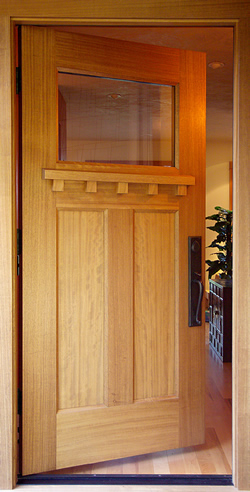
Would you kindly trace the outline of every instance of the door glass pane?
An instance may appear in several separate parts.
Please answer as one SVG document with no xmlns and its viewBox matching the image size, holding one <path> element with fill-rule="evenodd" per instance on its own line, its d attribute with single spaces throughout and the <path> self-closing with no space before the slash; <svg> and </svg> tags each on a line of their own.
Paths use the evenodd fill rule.
<svg viewBox="0 0 250 492">
<path fill-rule="evenodd" d="M 59 160 L 85 162 L 163 166 L 173 166 L 173 130 L 174 126 L 173 117 L 174 112 L 173 95 L 174 88 L 170 86 L 127 81 L 75 74 L 58 73 L 58 120 L 59 124 L 58 133 L 59 137 L 58 148 Z"/>
</svg>

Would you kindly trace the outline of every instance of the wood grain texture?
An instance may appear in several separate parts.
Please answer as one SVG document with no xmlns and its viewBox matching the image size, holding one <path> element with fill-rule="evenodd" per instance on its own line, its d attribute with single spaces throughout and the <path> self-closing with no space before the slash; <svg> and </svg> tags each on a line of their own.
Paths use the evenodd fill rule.
<svg viewBox="0 0 250 492">
<path fill-rule="evenodd" d="M 59 180 L 55 179 L 53 180 L 52 189 L 54 191 L 64 191 L 64 180 Z"/>
<path fill-rule="evenodd" d="M 245 0 L 221 0 L 219 4 L 216 0 L 210 0 L 205 3 L 200 0 L 193 0 L 188 3 L 184 0 L 176 5 L 176 0 L 169 0 L 166 2 L 160 2 L 156 5 L 152 0 L 138 1 L 135 6 L 133 1 L 129 0 L 127 4 L 126 12 L 124 12 L 124 6 L 119 2 L 114 3 L 113 0 L 109 0 L 103 4 L 102 0 L 97 0 L 94 5 L 77 0 L 75 0 L 72 6 L 68 3 L 68 0 L 56 0 L 45 3 L 39 0 L 35 4 L 30 0 L 25 0 L 20 4 L 19 0 L 12 0 L 11 3 L 6 0 L 4 0 L 1 11 L 6 15 L 10 15 L 24 18 L 31 17 L 27 19 L 27 22 L 34 24 L 34 18 L 47 25 L 64 24 L 76 24 L 99 25 L 104 23 L 118 25 L 131 25 L 142 24 L 151 25 L 154 23 L 161 25 L 166 21 L 175 24 L 182 23 L 186 20 L 188 25 L 198 22 L 203 26 L 206 19 L 218 26 L 230 19 L 244 18 L 250 14 L 249 3 Z"/>
<path fill-rule="evenodd" d="M 103 211 L 58 211 L 58 218 L 58 358 L 58 408 L 60 409 L 99 405 L 103 403 L 104 373 L 103 369 L 104 321 L 104 222 Z"/>
<path fill-rule="evenodd" d="M 180 174 L 179 170 L 174 167 L 153 166 L 139 165 L 133 165 L 121 163 L 116 163 L 109 164 L 111 163 L 98 162 L 100 163 L 92 162 L 86 162 L 86 163 L 71 161 L 64 162 L 60 161 L 61 162 L 56 162 L 55 167 L 56 170 L 62 170 L 83 171 L 90 172 L 111 173 L 132 174 L 139 175 L 137 174 L 146 175 L 153 175 L 157 174 L 159 176 L 176 176 Z"/>
<path fill-rule="evenodd" d="M 12 227 L 13 222 L 12 213 L 12 179 L 11 158 L 12 154 L 11 135 L 11 85 L 8 81 L 11 73 L 10 56 L 11 51 L 9 43 L 10 35 L 10 26 L 7 18 L 0 16 L 0 28 L 1 32 L 0 41 L 0 83 L 1 89 L 0 93 L 1 117 L 0 130 L 1 134 L 0 143 L 0 208 L 1 212 L 0 231 L 1 236 L 0 249 L 0 352 L 0 390 L 1 394 L 0 403 L 0 413 L 1 417 L 0 424 L 0 489 L 10 489 L 16 482 L 16 442 L 17 422 L 16 417 L 17 409 L 16 402 L 17 380 L 16 374 L 17 358 L 15 343 L 16 334 L 12 316 L 15 303 L 12 304 L 15 294 L 12 282 L 12 267 L 15 273 L 16 264 L 12 259 L 12 236 L 13 232 Z"/>
<path fill-rule="evenodd" d="M 97 191 L 97 182 L 95 181 L 87 181 L 86 184 L 86 192 L 89 193 L 96 193 Z"/>
<path fill-rule="evenodd" d="M 155 426 L 142 441 L 139 429 L 133 430 L 133 440 L 123 456 L 133 453 L 135 441 L 137 452 L 145 451 L 145 442 L 147 438 L 147 452 L 173 447 L 173 440 L 168 435 L 169 425 L 175 438 L 175 448 L 179 434 L 179 417 L 181 417 L 181 430 L 186 433 L 186 445 L 201 442 L 203 437 L 202 426 L 203 413 L 198 404 L 202 398 L 200 376 L 203 372 L 201 357 L 195 365 L 193 360 L 187 361 L 183 352 L 178 353 L 178 342 L 181 337 L 177 332 L 179 314 L 175 306 L 182 306 L 183 299 L 187 298 L 187 282 L 181 286 L 180 300 L 176 287 L 182 284 L 175 281 L 175 266 L 185 250 L 186 236 L 191 233 L 195 216 L 202 211 L 197 207 L 193 216 L 194 193 L 187 202 L 188 210 L 182 204 L 182 237 L 176 227 L 175 214 L 154 210 L 149 206 L 149 202 L 161 203 L 163 191 L 169 191 L 170 184 L 194 184 L 195 180 L 191 173 L 193 162 L 194 133 L 186 133 L 183 125 L 180 144 L 186 136 L 190 150 L 188 155 L 190 174 L 185 174 L 166 170 L 147 174 L 142 167 L 138 173 L 125 174 L 120 165 L 120 172 L 95 172 L 66 169 L 43 169 L 43 178 L 65 180 L 65 192 L 47 194 L 52 185 L 40 179 L 39 190 L 46 190 L 46 206 L 37 193 L 37 210 L 45 222 L 45 211 L 51 222 L 47 233 L 52 276 L 55 275 L 55 202 L 59 210 L 59 278 L 59 301 L 55 297 L 54 284 L 51 278 L 45 282 L 52 312 L 58 305 L 59 319 L 58 339 L 59 353 L 59 408 L 68 408 L 66 421 L 57 416 L 57 467 L 79 463 L 79 458 L 86 462 L 92 455 L 101 460 L 120 457 L 121 449 L 124 445 L 122 431 L 109 449 L 108 457 L 93 429 L 97 426 L 104 439 L 113 432 L 117 432 L 114 420 L 112 428 L 107 407 L 93 408 L 87 412 L 80 410 L 83 443 L 73 451 L 72 434 L 78 406 L 97 406 L 102 404 L 102 394 L 100 390 L 103 384 L 101 348 L 103 343 L 98 323 L 85 305 L 86 298 L 98 317 L 102 317 L 102 309 L 98 310 L 96 297 L 103 298 L 99 290 L 99 280 L 90 284 L 90 271 L 94 264 L 88 247 L 84 261 L 80 246 L 95 242 L 96 222 L 93 218 L 93 232 L 89 220 L 82 232 L 77 223 L 92 212 L 77 212 L 77 206 L 82 210 L 87 204 L 108 209 L 105 213 L 105 287 L 104 382 L 105 390 L 104 403 L 110 408 L 119 406 L 120 419 L 124 418 L 123 428 L 127 426 L 130 409 L 134 398 L 133 391 L 137 400 L 147 400 L 148 412 L 152 410 L 153 402 L 159 411 L 159 419 L 155 416 Z M 134 196 L 135 224 L 133 220 L 132 202 L 126 209 L 116 209 L 109 207 L 108 186 L 121 182 L 130 182 L 131 187 L 138 184 L 159 184 L 158 195 Z M 93 66 L 103 73 L 103 58 L 105 54 L 103 46 L 96 38 L 77 36 L 75 48 L 69 35 L 69 48 L 72 52 L 72 65 L 76 70 L 83 57 L 79 47 L 94 51 Z M 193 78 L 187 77 L 185 63 L 183 67 L 185 74 L 180 81 L 180 114 L 187 125 L 192 116 L 192 107 L 185 102 L 191 87 L 192 103 L 206 104 L 197 94 L 197 86 L 192 85 L 197 71 L 195 63 L 191 67 Z M 41 305 L 33 300 L 33 290 L 31 300 L 45 325 L 40 327 L 39 335 L 44 348 L 43 334 L 48 335 L 49 324 L 51 341 L 56 340 L 56 325 L 53 316 L 43 319 Z M 30 229 L 25 229 L 30 261 L 33 279 L 38 268 L 36 263 L 40 248 L 39 243 L 32 245 L 31 238 L 36 229 L 29 223 Z M 40 154 L 40 160 L 26 179 L 25 214 L 31 218 L 28 187 L 37 182 L 44 156 Z M 87 354 L 85 345 L 81 340 L 82 332 L 93 348 L 97 349 L 99 366 L 96 360 L 89 364 L 95 383 L 83 374 L 82 358 L 90 362 L 94 352 Z M 73 195 L 78 181 L 99 182 L 103 187 L 103 195 L 99 190 L 88 199 L 89 193 L 81 188 L 79 195 Z M 125 64 L 133 73 L 135 61 L 140 49 L 142 56 L 146 51 L 139 45 L 128 44 L 125 48 L 131 57 Z M 55 124 L 55 114 L 43 112 L 44 118 L 48 117 L 50 123 L 40 125 L 40 113 L 36 116 L 39 138 L 47 137 L 43 129 Z M 190 433 L 186 413 L 191 413 L 191 407 L 196 409 L 196 420 L 200 419 L 200 425 Z M 168 404 L 179 386 L 176 374 L 181 374 L 185 385 L 179 393 L 179 401 L 169 408 Z M 43 375 L 44 381 L 54 375 L 55 352 L 50 351 L 52 366 Z M 146 424 L 143 406 L 135 405 L 137 418 Z M 185 328 L 186 319 L 180 322 L 181 335 L 185 335 L 185 344 L 191 343 Z M 129 198 L 117 195 L 114 188 L 113 204 L 121 203 Z M 189 388 L 196 392 L 196 385 L 200 390 L 194 401 L 189 401 Z M 180 163 L 186 161 L 185 148 L 180 146 Z M 161 420 L 161 411 L 164 405 L 172 411 Z M 46 97 L 44 84 L 44 98 L 47 104 L 52 100 L 49 85 Z M 25 343 L 32 350 L 33 346 L 27 329 Z M 148 62 L 155 68 L 152 58 L 154 48 L 150 46 Z M 27 286 L 29 274 L 26 256 L 24 275 Z M 133 355 L 133 314 L 135 318 L 135 347 Z M 88 436 L 95 449 L 85 449 Z M 97 269 L 103 254 L 96 251 Z M 40 460 L 41 472 L 46 470 L 41 455 L 36 461 Z M 149 209 L 138 215 L 137 209 L 146 205 Z M 135 382 L 133 388 L 133 357 L 135 353 Z M 25 315 L 25 323 L 27 328 L 33 317 Z M 108 40 L 108 47 L 116 49 L 116 42 Z M 135 263 L 133 257 L 133 231 L 135 235 Z M 26 348 L 25 369 L 30 363 Z M 25 428 L 26 439 L 33 424 Z M 97 234 L 97 241 L 100 247 L 102 235 Z M 158 71 L 153 76 L 162 79 L 158 66 Z M 51 406 L 51 421 L 56 417 Z M 86 429 L 87 421 L 91 427 L 89 435 Z M 31 140 L 34 135 L 34 127 L 30 128 Z M 199 153 L 199 166 L 204 163 Z M 48 29 L 47 34 L 53 36 L 54 31 Z M 173 422 L 173 407 L 177 413 Z M 97 417 L 101 419 L 99 424 L 94 423 Z M 168 438 L 159 440 L 159 434 Z M 192 54 L 196 62 L 199 55 Z M 85 293 L 82 299 L 81 284 Z M 35 391 L 40 388 L 36 381 Z M 67 194 L 67 187 L 73 191 Z M 167 49 L 167 55 L 171 54 L 171 50 Z M 183 223 L 188 214 L 189 220 Z M 63 39 L 66 44 L 67 34 Z M 86 270 L 79 275 L 81 269 Z M 133 312 L 133 296 L 135 304 Z M 84 306 L 83 312 L 79 304 Z M 71 212 L 64 209 L 71 208 Z"/>
<path fill-rule="evenodd" d="M 66 103 L 59 89 L 58 92 L 57 108 L 58 118 L 58 159 L 61 160 L 67 160 L 67 152 L 66 148 L 67 136 L 66 112 Z"/>
<path fill-rule="evenodd" d="M 204 351 L 205 347 L 204 338 L 204 314 L 201 327 L 188 327 L 188 298 L 185 293 L 188 282 L 188 236 L 201 236 L 203 245 L 202 252 L 202 278 L 204 284 L 204 274 L 205 194 L 205 164 L 206 130 L 205 102 L 206 94 L 206 81 L 205 77 L 206 63 L 205 54 L 192 52 L 181 53 L 181 72 L 179 98 L 179 164 L 181 173 L 187 173 L 191 170 L 196 179 L 195 190 L 189 189 L 187 196 L 180 198 L 179 207 L 179 236 L 180 246 L 179 269 L 179 285 L 180 289 L 179 298 L 180 302 L 179 317 L 180 329 L 179 333 L 180 339 L 179 354 L 180 366 L 184 369 L 180 371 L 180 396 L 182 403 L 180 407 L 180 433 L 181 439 L 180 444 L 181 448 L 189 444 L 190 440 L 197 444 L 204 433 Z M 199 139 L 195 142 L 195 137 L 199 133 Z M 199 71 L 199 76 L 195 70 Z M 200 213 L 196 214 L 197 209 Z"/>
<path fill-rule="evenodd" d="M 168 169 L 166 169 L 164 175 L 158 175 L 156 167 L 155 169 L 155 174 L 147 174 L 144 172 L 137 169 L 138 174 L 125 174 L 120 167 L 120 173 L 100 172 L 97 171 L 93 172 L 72 170 L 70 167 L 66 170 L 54 169 L 55 170 L 47 169 L 43 169 L 43 179 L 78 181 L 97 182 L 95 181 L 103 182 L 128 183 L 145 183 L 160 184 L 183 185 L 195 185 L 195 178 L 191 175 L 181 175 L 170 173 L 168 173 Z"/>
<path fill-rule="evenodd" d="M 36 28 L 24 29 L 22 38 L 23 46 L 22 58 L 23 62 L 23 90 L 22 94 L 23 106 L 23 456 L 22 470 L 24 474 L 34 473 L 42 468 L 51 469 L 55 468 L 55 423 L 56 401 L 56 240 L 56 213 L 52 213 L 54 205 L 54 195 L 51 191 L 51 186 L 41 179 L 42 165 L 46 161 L 49 167 L 56 158 L 56 82 L 53 67 L 54 54 L 53 33 Z M 29 89 L 30 80 L 34 86 L 34 90 Z M 47 82 L 49 89 L 45 90 Z"/>
<path fill-rule="evenodd" d="M 116 460 L 69 468 L 52 472 L 55 474 L 59 473 L 66 474 L 95 474 L 102 473 L 107 475 L 111 473 L 118 474 L 138 474 L 142 473 L 163 474 L 179 473 L 184 474 L 205 474 L 209 472 L 223 475 L 232 473 L 232 406 L 227 402 L 231 401 L 232 391 L 230 391 L 232 379 L 232 363 L 226 363 L 224 365 L 209 346 L 209 327 L 207 323 L 206 330 L 206 439 L 204 444 L 170 451 L 165 451 Z"/>
<path fill-rule="evenodd" d="M 106 360 L 105 363 L 105 402 L 107 406 L 118 405 L 125 405 L 133 402 L 133 287 L 133 210 L 106 210 L 106 236 L 105 240 L 106 254 L 106 293 L 105 297 L 106 305 L 106 322 L 105 345 Z"/>
<path fill-rule="evenodd" d="M 88 193 L 84 193 L 84 188 L 81 182 L 66 182 L 64 193 L 57 193 L 56 199 L 57 207 L 71 208 L 80 207 L 84 204 L 86 207 L 90 207 L 94 206 L 98 208 L 103 208 L 103 203 L 110 208 L 121 208 L 134 209 L 136 204 L 137 208 L 147 210 L 149 209 L 178 211 L 179 207 L 179 200 L 174 191 L 174 187 L 170 185 L 160 185 L 158 195 L 147 195 L 147 184 L 129 184 L 129 193 L 125 194 L 117 194 L 117 183 L 98 183 L 98 190 L 96 194 Z"/>
<path fill-rule="evenodd" d="M 235 454 L 234 459 L 235 481 L 240 489 L 250 488 L 250 390 L 250 335 L 249 331 L 250 301 L 250 256 L 249 241 L 250 219 L 250 201 L 249 186 L 250 180 L 249 157 L 249 132 L 250 110 L 249 88 L 250 30 L 250 16 L 246 16 L 238 25 L 236 31 L 236 47 L 239 53 L 235 57 L 234 107 L 236 121 L 234 127 L 234 148 L 233 181 L 234 185 L 233 196 L 234 222 L 234 271 L 233 294 L 233 362 L 235 370 L 233 381 L 234 409 L 234 432 Z"/>
<path fill-rule="evenodd" d="M 70 33 L 56 32 L 56 63 L 57 67 L 64 68 L 68 70 L 78 71 L 89 74 L 128 80 L 157 83 L 174 84 L 178 82 L 179 78 L 179 62 L 180 52 L 177 50 L 147 45 L 140 43 L 135 44 L 126 41 L 116 40 L 115 43 L 111 40 L 107 38 L 89 36 Z"/>
<path fill-rule="evenodd" d="M 148 187 L 148 194 L 151 195 L 157 195 L 158 193 L 158 184 L 149 184 Z"/>
<path fill-rule="evenodd" d="M 123 183 L 119 182 L 117 185 L 117 193 L 120 194 L 127 194 L 128 192 L 128 183 Z"/>
<path fill-rule="evenodd" d="M 179 439 L 178 432 L 178 414 L 177 409 L 178 403 L 174 401 L 160 401 L 162 402 L 140 403 L 130 405 L 96 409 L 95 411 L 79 410 L 74 412 L 62 411 L 57 414 L 57 468 L 62 468 L 66 466 L 73 466 L 86 462 L 90 463 L 98 461 L 100 455 L 105 460 L 111 459 L 115 452 L 117 458 L 139 454 L 142 447 L 147 453 L 167 447 L 175 447 Z M 105 427 L 102 425 L 105 419 Z"/>
<path fill-rule="evenodd" d="M 134 334 L 135 343 L 134 352 L 135 361 L 134 388 L 134 399 L 139 400 L 157 397 L 166 397 L 174 395 L 176 386 L 176 366 L 175 353 L 176 335 L 175 312 L 175 214 L 159 212 L 143 212 L 135 214 L 135 238 L 134 281 L 135 303 Z"/>
<path fill-rule="evenodd" d="M 177 185 L 176 190 L 176 195 L 179 196 L 186 196 L 187 194 L 187 186 L 183 185 Z"/>
</svg>

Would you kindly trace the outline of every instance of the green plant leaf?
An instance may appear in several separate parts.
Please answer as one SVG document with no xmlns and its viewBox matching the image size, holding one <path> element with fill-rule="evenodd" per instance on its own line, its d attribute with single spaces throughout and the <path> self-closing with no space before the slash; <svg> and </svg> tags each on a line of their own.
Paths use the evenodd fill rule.
<svg viewBox="0 0 250 492">
<path fill-rule="evenodd" d="M 225 209 L 219 206 L 215 206 L 215 210 L 219 210 L 219 211 L 224 213 L 225 214 L 230 215 L 231 213 L 231 216 L 233 212 L 231 210 Z"/>
<path fill-rule="evenodd" d="M 225 245 L 223 247 L 220 243 L 223 241 L 221 239 L 218 243 L 218 240 L 216 239 L 213 241 L 212 242 L 209 246 L 206 247 L 212 248 L 215 247 L 219 249 L 220 250 L 225 250 L 227 249 Z"/>
<path fill-rule="evenodd" d="M 213 225 L 206 227 L 210 230 L 216 233 L 216 236 L 208 247 L 218 250 L 210 255 L 216 255 L 217 259 L 213 261 L 209 260 L 205 261 L 208 267 L 209 278 L 220 270 L 223 270 L 220 274 L 221 278 L 227 278 L 232 276 L 232 217 L 233 219 L 232 211 L 223 208 L 219 206 L 216 206 L 215 209 L 218 213 L 212 214 L 205 219 L 214 221 Z"/>
<path fill-rule="evenodd" d="M 224 228 L 219 225 L 221 224 L 216 224 L 213 226 L 208 226 L 207 229 L 217 232 L 221 235 L 223 235 L 223 237 L 226 237 L 226 229 L 224 229 Z"/>
<path fill-rule="evenodd" d="M 219 262 L 214 262 L 214 264 L 210 266 L 207 270 L 209 274 L 209 278 L 213 277 L 211 276 L 217 273 L 221 268 L 221 266 Z"/>
<path fill-rule="evenodd" d="M 219 221 L 220 219 L 220 214 L 215 214 L 213 215 L 205 217 L 207 218 L 205 219 L 210 220 Z"/>
</svg>

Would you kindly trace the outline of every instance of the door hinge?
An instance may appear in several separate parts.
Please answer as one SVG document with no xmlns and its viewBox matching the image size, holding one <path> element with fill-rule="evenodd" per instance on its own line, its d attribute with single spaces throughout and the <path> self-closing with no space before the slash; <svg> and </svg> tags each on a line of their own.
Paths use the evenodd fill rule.
<svg viewBox="0 0 250 492">
<path fill-rule="evenodd" d="M 20 256 L 22 252 L 22 231 L 19 229 L 17 229 L 17 274 L 19 277 L 20 273 Z"/>
<path fill-rule="evenodd" d="M 22 413 L 22 390 L 18 388 L 17 403 L 17 407 L 18 415 L 21 415 Z"/>
<path fill-rule="evenodd" d="M 16 94 L 18 95 L 21 91 L 21 67 L 16 67 Z"/>
</svg>

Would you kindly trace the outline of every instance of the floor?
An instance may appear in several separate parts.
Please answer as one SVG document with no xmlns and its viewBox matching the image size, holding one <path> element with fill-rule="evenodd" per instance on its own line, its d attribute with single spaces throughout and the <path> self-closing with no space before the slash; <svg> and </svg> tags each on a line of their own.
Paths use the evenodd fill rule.
<svg viewBox="0 0 250 492">
<path fill-rule="evenodd" d="M 61 470 L 53 473 L 86 474 L 216 474 L 227 475 L 232 473 L 232 437 L 231 433 L 232 423 L 232 390 L 231 363 L 222 363 L 214 352 L 209 346 L 208 339 L 208 323 L 206 326 L 206 356 L 207 372 L 206 395 L 206 444 L 192 447 L 139 456 L 131 458 L 117 460 Z M 112 491 L 115 491 L 112 485 Z M 94 492 L 93 488 L 90 492 Z M 158 491 L 162 490 L 157 488 Z"/>
</svg>

